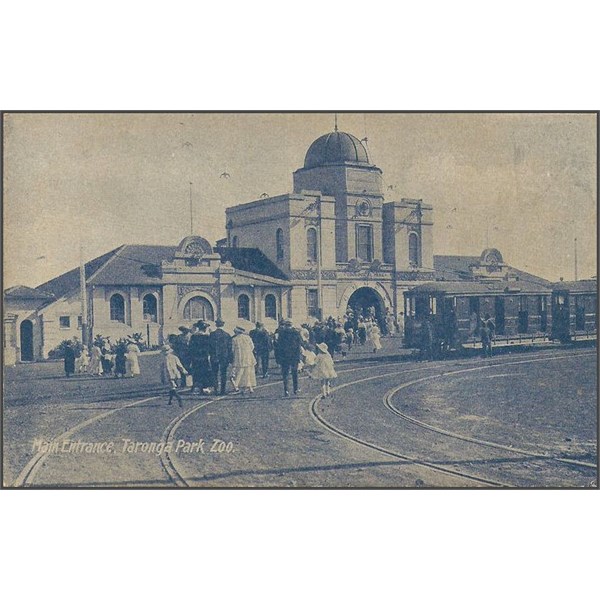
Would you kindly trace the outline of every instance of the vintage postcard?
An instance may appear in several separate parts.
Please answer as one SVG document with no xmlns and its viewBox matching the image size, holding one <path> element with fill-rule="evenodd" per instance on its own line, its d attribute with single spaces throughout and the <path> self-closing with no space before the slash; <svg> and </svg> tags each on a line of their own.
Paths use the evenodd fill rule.
<svg viewBox="0 0 600 600">
<path fill-rule="evenodd" d="M 3 309 L 2 486 L 17 488 L 597 488 L 597 113 L 287 113 L 44 113 L 3 113 Z"/>
</svg>

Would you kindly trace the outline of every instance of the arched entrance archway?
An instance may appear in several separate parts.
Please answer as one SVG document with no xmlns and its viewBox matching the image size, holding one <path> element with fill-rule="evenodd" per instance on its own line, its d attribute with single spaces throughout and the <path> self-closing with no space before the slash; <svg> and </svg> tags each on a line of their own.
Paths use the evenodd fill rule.
<svg viewBox="0 0 600 600">
<path fill-rule="evenodd" d="M 378 323 L 381 330 L 385 332 L 385 306 L 382 298 L 373 288 L 367 287 L 360 287 L 353 292 L 348 300 L 347 306 L 347 310 L 351 310 L 355 318 L 374 316 Z"/>
<path fill-rule="evenodd" d="M 34 361 L 33 329 L 33 322 L 27 319 L 21 322 L 20 327 L 20 347 L 21 361 Z"/>
</svg>

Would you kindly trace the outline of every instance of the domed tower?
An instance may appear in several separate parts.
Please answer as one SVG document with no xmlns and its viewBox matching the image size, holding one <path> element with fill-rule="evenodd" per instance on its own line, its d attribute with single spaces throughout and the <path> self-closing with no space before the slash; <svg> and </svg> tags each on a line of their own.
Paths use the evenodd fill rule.
<svg viewBox="0 0 600 600">
<path fill-rule="evenodd" d="M 293 175 L 294 192 L 318 191 L 327 196 L 335 197 L 335 249 L 336 263 L 346 263 L 353 259 L 365 262 L 383 259 L 382 246 L 382 171 L 370 162 L 367 150 L 361 141 L 353 135 L 337 130 L 320 137 L 312 143 L 306 154 L 303 168 L 296 170 Z"/>
</svg>

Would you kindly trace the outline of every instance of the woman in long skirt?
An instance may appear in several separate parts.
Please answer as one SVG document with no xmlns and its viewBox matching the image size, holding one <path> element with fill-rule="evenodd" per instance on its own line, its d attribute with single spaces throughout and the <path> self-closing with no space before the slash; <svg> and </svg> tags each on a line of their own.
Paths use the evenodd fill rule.
<svg viewBox="0 0 600 600">
<path fill-rule="evenodd" d="M 256 359 L 254 353 L 254 345 L 250 337 L 242 327 L 236 327 L 234 330 L 234 336 L 232 340 L 233 356 L 233 360 L 232 364 L 233 370 L 233 374 L 231 380 L 236 391 L 241 390 L 244 395 L 246 388 L 249 393 L 253 393 L 256 382 L 256 376 L 255 371 Z"/>
<path fill-rule="evenodd" d="M 213 384 L 213 379 L 210 361 L 210 348 L 211 348 L 208 323 L 199 320 L 195 325 L 195 331 L 190 340 L 189 349 L 193 382 L 191 392 L 197 389 L 201 396 L 210 392 L 210 388 Z"/>
<path fill-rule="evenodd" d="M 367 333 L 370 342 L 372 346 L 373 354 L 382 349 L 382 347 L 380 340 L 381 335 L 379 327 L 376 323 L 372 323 L 370 327 L 368 328 Z"/>
<path fill-rule="evenodd" d="M 140 351 L 138 345 L 134 343 L 133 338 L 128 339 L 129 342 L 126 348 L 126 372 L 127 376 L 133 377 L 140 374 L 139 359 Z"/>
<path fill-rule="evenodd" d="M 102 355 L 101 350 L 97 345 L 93 345 L 91 352 L 91 356 L 88 368 L 88 372 L 92 375 L 102 375 L 103 371 L 101 359 L 102 359 Z"/>
</svg>

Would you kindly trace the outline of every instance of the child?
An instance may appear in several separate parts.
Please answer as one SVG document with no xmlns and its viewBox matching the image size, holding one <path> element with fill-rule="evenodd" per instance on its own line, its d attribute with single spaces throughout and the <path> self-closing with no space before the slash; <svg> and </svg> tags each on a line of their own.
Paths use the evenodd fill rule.
<svg viewBox="0 0 600 600">
<path fill-rule="evenodd" d="M 312 378 L 312 368 L 314 367 L 316 360 L 316 354 L 309 349 L 305 349 L 304 347 L 301 347 L 302 362 L 304 367 L 304 372 L 309 376 L 307 377 Z"/>
<path fill-rule="evenodd" d="M 161 379 L 163 383 L 169 383 L 170 388 L 168 405 L 172 405 L 172 398 L 177 398 L 179 406 L 183 407 L 182 399 L 177 390 L 178 386 L 177 381 L 181 379 L 181 375 L 187 375 L 188 373 L 180 361 L 178 357 L 174 354 L 173 350 L 169 344 L 165 344 L 162 349 L 162 360 Z"/>
<path fill-rule="evenodd" d="M 322 391 L 322 399 L 330 395 L 331 387 L 331 380 L 338 377 L 335 370 L 333 360 L 328 351 L 328 346 L 324 343 L 320 343 L 316 345 L 317 353 L 314 367 L 313 367 L 311 375 L 312 377 L 321 381 Z"/>
</svg>

